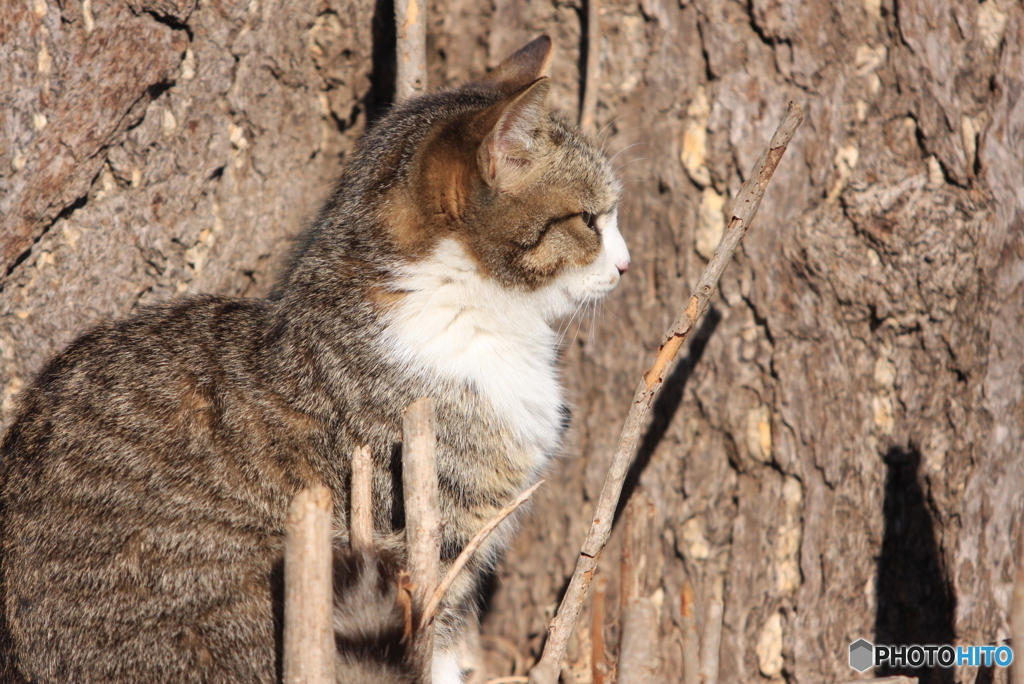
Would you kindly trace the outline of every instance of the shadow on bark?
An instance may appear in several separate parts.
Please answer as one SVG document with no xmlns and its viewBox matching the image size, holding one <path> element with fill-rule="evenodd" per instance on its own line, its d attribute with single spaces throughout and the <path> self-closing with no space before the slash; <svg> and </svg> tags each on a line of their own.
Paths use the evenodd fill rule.
<svg viewBox="0 0 1024 684">
<path fill-rule="evenodd" d="M 878 564 L 876 588 L 877 608 L 874 642 L 887 645 L 936 644 L 953 644 L 956 601 L 951 584 L 946 578 L 940 557 L 933 518 L 918 476 L 921 457 L 917 450 L 890 449 L 885 459 L 887 470 L 883 511 L 885 528 Z M 936 666 L 931 668 L 893 667 L 889 666 L 875 672 L 880 676 L 901 674 L 919 677 L 921 684 L 953 684 L 953 670 Z"/>
<path fill-rule="evenodd" d="M 370 77 L 370 87 L 364 100 L 368 127 L 378 119 L 387 112 L 394 100 L 396 69 L 396 36 L 394 0 L 375 0 L 372 24 L 372 67 Z"/>
<path fill-rule="evenodd" d="M 708 342 L 722 319 L 721 313 L 712 307 L 707 310 L 705 317 L 691 339 L 689 351 L 686 357 L 679 360 L 675 368 L 665 382 L 661 393 L 652 407 L 653 419 L 642 440 L 625 481 L 615 514 L 615 521 L 617 522 L 626 504 L 638 486 L 640 478 L 669 427 L 681 404 L 686 385 L 703 354 Z"/>
</svg>

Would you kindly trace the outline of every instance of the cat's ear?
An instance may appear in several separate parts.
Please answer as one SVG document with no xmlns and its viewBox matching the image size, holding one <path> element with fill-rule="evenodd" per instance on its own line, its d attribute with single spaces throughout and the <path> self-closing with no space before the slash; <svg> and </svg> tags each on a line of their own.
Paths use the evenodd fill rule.
<svg viewBox="0 0 1024 684">
<path fill-rule="evenodd" d="M 512 190 L 524 180 L 534 166 L 534 155 L 537 144 L 536 137 L 546 125 L 548 114 L 547 99 L 551 84 L 550 78 L 544 77 L 537 80 L 521 92 L 502 101 L 495 105 L 498 114 L 496 123 L 480 144 L 477 158 L 479 170 L 488 185 L 503 190 Z"/>
<path fill-rule="evenodd" d="M 551 61 L 553 44 L 550 38 L 546 34 L 535 39 L 506 59 L 479 82 L 492 87 L 504 93 L 516 92 L 546 75 Z"/>
</svg>

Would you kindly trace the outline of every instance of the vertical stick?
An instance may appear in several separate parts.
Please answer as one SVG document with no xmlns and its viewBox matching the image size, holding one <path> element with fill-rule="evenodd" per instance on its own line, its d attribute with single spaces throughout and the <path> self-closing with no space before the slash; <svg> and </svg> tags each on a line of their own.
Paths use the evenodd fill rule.
<svg viewBox="0 0 1024 684">
<path fill-rule="evenodd" d="M 683 582 L 681 594 L 682 633 L 683 679 L 684 684 L 699 684 L 699 649 L 694 606 L 694 596 L 692 586 L 688 579 Z"/>
<path fill-rule="evenodd" d="M 633 600 L 623 613 L 621 622 L 622 634 L 619 662 L 619 681 L 625 684 L 658 684 L 657 673 L 659 662 L 658 611 L 652 600 L 644 596 Z"/>
<path fill-rule="evenodd" d="M 436 452 L 434 402 L 432 398 L 420 398 L 405 409 L 403 424 L 403 480 L 406 532 L 409 549 L 409 571 L 412 584 L 413 609 L 416 621 L 422 615 L 431 595 L 438 584 L 441 536 L 438 509 L 438 482 L 436 466 Z M 433 648 L 433 628 L 427 627 L 416 631 L 416 646 L 429 664 Z"/>
<path fill-rule="evenodd" d="M 650 541 L 650 533 L 654 510 L 653 504 L 647 495 L 639 493 L 630 499 L 624 511 L 622 549 L 620 603 L 621 627 L 619 657 L 619 680 L 631 684 L 655 684 L 658 666 L 658 610 L 646 595 L 646 579 Z"/>
<path fill-rule="evenodd" d="M 712 599 L 707 606 L 704 628 L 701 635 L 699 680 L 701 684 L 717 684 L 719 672 L 720 648 L 724 607 L 723 601 L 719 599 Z"/>
<path fill-rule="evenodd" d="M 283 678 L 284 684 L 333 684 L 335 652 L 333 626 L 332 551 L 331 547 L 332 517 L 331 493 L 326 487 L 316 486 L 299 492 L 292 501 L 286 522 L 284 564 L 285 584 Z"/>
<path fill-rule="evenodd" d="M 426 92 L 426 9 L 425 0 L 395 0 L 396 37 L 396 52 L 397 68 L 395 90 L 396 103 Z"/>
<path fill-rule="evenodd" d="M 353 453 L 351 466 L 350 503 L 350 546 L 356 550 L 367 550 L 373 547 L 372 479 L 373 475 L 373 468 L 370 448 L 366 446 L 357 446 Z"/>
<path fill-rule="evenodd" d="M 632 601 L 645 595 L 645 584 L 650 538 L 650 531 L 654 510 L 652 501 L 646 494 L 638 493 L 630 499 L 624 511 L 621 570 L 620 604 L 623 610 Z"/>
<path fill-rule="evenodd" d="M 592 658 L 592 684 L 604 684 L 604 678 L 607 671 L 607 665 L 605 657 L 604 627 L 605 615 L 605 601 L 608 581 L 603 575 L 597 581 L 594 595 L 591 628 Z"/>
<path fill-rule="evenodd" d="M 582 100 L 580 111 L 580 127 L 583 133 L 588 136 L 594 136 L 596 132 L 595 118 L 596 114 L 598 74 L 600 66 L 600 36 L 599 13 L 599 0 L 585 0 L 586 12 L 586 58 Z"/>
</svg>

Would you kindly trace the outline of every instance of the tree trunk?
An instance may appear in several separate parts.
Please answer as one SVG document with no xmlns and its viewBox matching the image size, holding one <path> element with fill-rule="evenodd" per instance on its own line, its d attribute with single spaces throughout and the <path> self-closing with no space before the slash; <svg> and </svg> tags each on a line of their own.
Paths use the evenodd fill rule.
<svg viewBox="0 0 1024 684">
<path fill-rule="evenodd" d="M 789 100 L 801 102 L 807 115 L 709 312 L 660 397 L 625 493 L 643 489 L 657 506 L 647 581 L 661 621 L 660 681 L 676 681 L 681 671 L 679 592 L 685 576 L 695 584 L 698 619 L 719 590 L 725 603 L 720 681 L 834 682 L 856 678 L 846 662 L 849 642 L 986 644 L 1006 638 L 1024 481 L 1024 30 L 1024 10 L 1018 2 L 719 0 L 607 0 L 602 3 L 597 125 L 626 187 L 619 218 L 635 264 L 593 322 L 570 325 L 563 365 L 575 410 L 569 441 L 494 585 L 482 631 L 536 657 L 549 617 L 570 574 L 636 382 L 704 266 L 723 225 L 721 212 L 773 132 Z M 0 99 L 5 145 L 0 151 L 0 402 L 0 427 L 9 424 L 15 395 L 50 356 L 91 324 L 150 302 L 201 292 L 265 296 L 293 236 L 316 211 L 352 142 L 392 87 L 391 5 L 367 0 L 165 0 L 95 1 L 0 0 Z M 585 12 L 580 2 L 438 0 L 428 4 L 430 88 L 455 84 L 481 72 L 542 31 L 555 39 L 553 101 L 569 117 L 578 114 Z M 589 617 L 583 616 L 564 668 L 566 681 L 591 681 Z M 924 682 L 975 681 L 975 668 L 917 672 Z M 618 568 L 618 533 L 601 561 L 606 573 Z M 492 677 L 511 660 L 488 649 Z M 610 582 L 609 618 L 616 616 L 616 582 Z"/>
</svg>

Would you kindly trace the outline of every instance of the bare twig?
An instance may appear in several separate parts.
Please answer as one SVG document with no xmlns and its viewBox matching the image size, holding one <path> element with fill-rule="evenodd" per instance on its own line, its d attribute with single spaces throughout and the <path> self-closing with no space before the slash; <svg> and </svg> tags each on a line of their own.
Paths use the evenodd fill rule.
<svg viewBox="0 0 1024 684">
<path fill-rule="evenodd" d="M 546 480 L 540 480 L 516 497 L 516 498 L 497 513 L 473 536 L 453 563 L 444 577 L 433 592 L 426 604 L 421 621 L 421 628 L 431 622 L 444 595 L 454 582 L 458 575 L 476 551 L 493 531 L 510 515 L 520 506 L 527 501 L 530 497 Z"/>
<path fill-rule="evenodd" d="M 919 680 L 917 677 L 903 676 L 893 676 L 887 677 L 873 679 L 859 680 L 845 682 L 842 684 L 918 684 Z"/>
<path fill-rule="evenodd" d="M 292 501 L 286 523 L 284 561 L 285 592 L 283 650 L 283 680 L 285 684 L 333 684 L 335 653 L 333 623 L 332 552 L 331 543 L 332 526 L 331 495 L 327 487 L 318 486 L 299 492 Z"/>
<path fill-rule="evenodd" d="M 549 627 L 548 636 L 542 657 L 530 674 L 530 684 L 555 684 L 570 635 L 575 627 L 586 592 L 592 579 L 598 558 L 608 539 L 615 511 L 626 475 L 654 400 L 659 393 L 668 367 L 698 318 L 707 308 L 720 278 L 755 215 L 771 177 L 803 117 L 801 106 L 791 102 L 784 117 L 766 150 L 757 161 L 751 174 L 743 184 L 731 206 L 732 217 L 717 249 L 698 282 L 696 291 L 680 317 L 669 330 L 652 367 L 645 374 L 638 386 L 598 502 L 596 513 L 578 558 L 576 568 L 556 616 Z"/>
<path fill-rule="evenodd" d="M 693 587 L 687 578 L 683 583 L 680 596 L 682 621 L 681 628 L 683 671 L 683 684 L 699 684 L 699 648 Z"/>
<path fill-rule="evenodd" d="M 525 676 L 509 676 L 507 677 L 501 677 L 487 680 L 486 684 L 527 684 L 529 678 Z"/>
<path fill-rule="evenodd" d="M 654 511 L 653 503 L 647 495 L 639 493 L 631 498 L 625 509 L 622 545 L 620 603 L 621 626 L 618 668 L 620 681 L 632 684 L 654 684 L 656 675 L 658 657 L 657 624 L 658 613 L 654 604 L 646 595 L 646 575 L 650 542 L 650 534 Z"/>
<path fill-rule="evenodd" d="M 585 74 L 583 86 L 583 95 L 580 111 L 580 127 L 584 134 L 593 137 L 596 132 L 595 118 L 596 114 L 598 73 L 600 66 L 600 41 L 599 0 L 586 0 L 586 53 Z"/>
<path fill-rule="evenodd" d="M 408 568 L 411 582 L 413 614 L 421 615 L 438 580 L 440 561 L 440 526 L 438 510 L 438 482 L 436 466 L 436 453 L 434 402 L 432 398 L 421 398 L 406 407 L 403 418 L 403 447 L 402 476 L 405 506 L 406 533 L 409 550 Z M 433 647 L 433 628 L 416 630 L 414 637 L 415 645 L 429 665 Z"/>
<path fill-rule="evenodd" d="M 591 661 L 592 669 L 592 684 L 604 684 L 607 665 L 605 654 L 604 629 L 605 613 L 605 602 L 608 582 L 606 577 L 602 576 L 597 580 L 594 594 L 591 624 L 591 633 L 592 655 Z"/>
<path fill-rule="evenodd" d="M 619 682 L 632 684 L 656 684 L 659 664 L 658 611 L 653 601 L 645 596 L 634 600 L 622 611 L 621 622 L 622 637 L 619 658 Z"/>
<path fill-rule="evenodd" d="M 717 684 L 719 673 L 720 650 L 724 605 L 722 600 L 712 599 L 707 606 L 701 638 L 699 665 L 699 678 L 700 684 Z"/>
<path fill-rule="evenodd" d="M 645 494 L 639 493 L 631 498 L 624 511 L 624 527 L 623 531 L 620 582 L 620 604 L 624 610 L 629 602 L 645 595 L 645 582 L 647 567 L 651 528 L 654 512 L 653 501 Z"/>
<path fill-rule="evenodd" d="M 396 101 L 403 101 L 426 92 L 426 6 L 424 0 L 395 0 L 396 38 L 396 58 L 397 64 L 395 90 Z"/>
<path fill-rule="evenodd" d="M 350 544 L 353 549 L 370 549 L 373 545 L 373 519 L 372 486 L 373 469 L 370 448 L 366 446 L 359 446 L 354 449 L 351 466 L 350 505 Z"/>
</svg>

